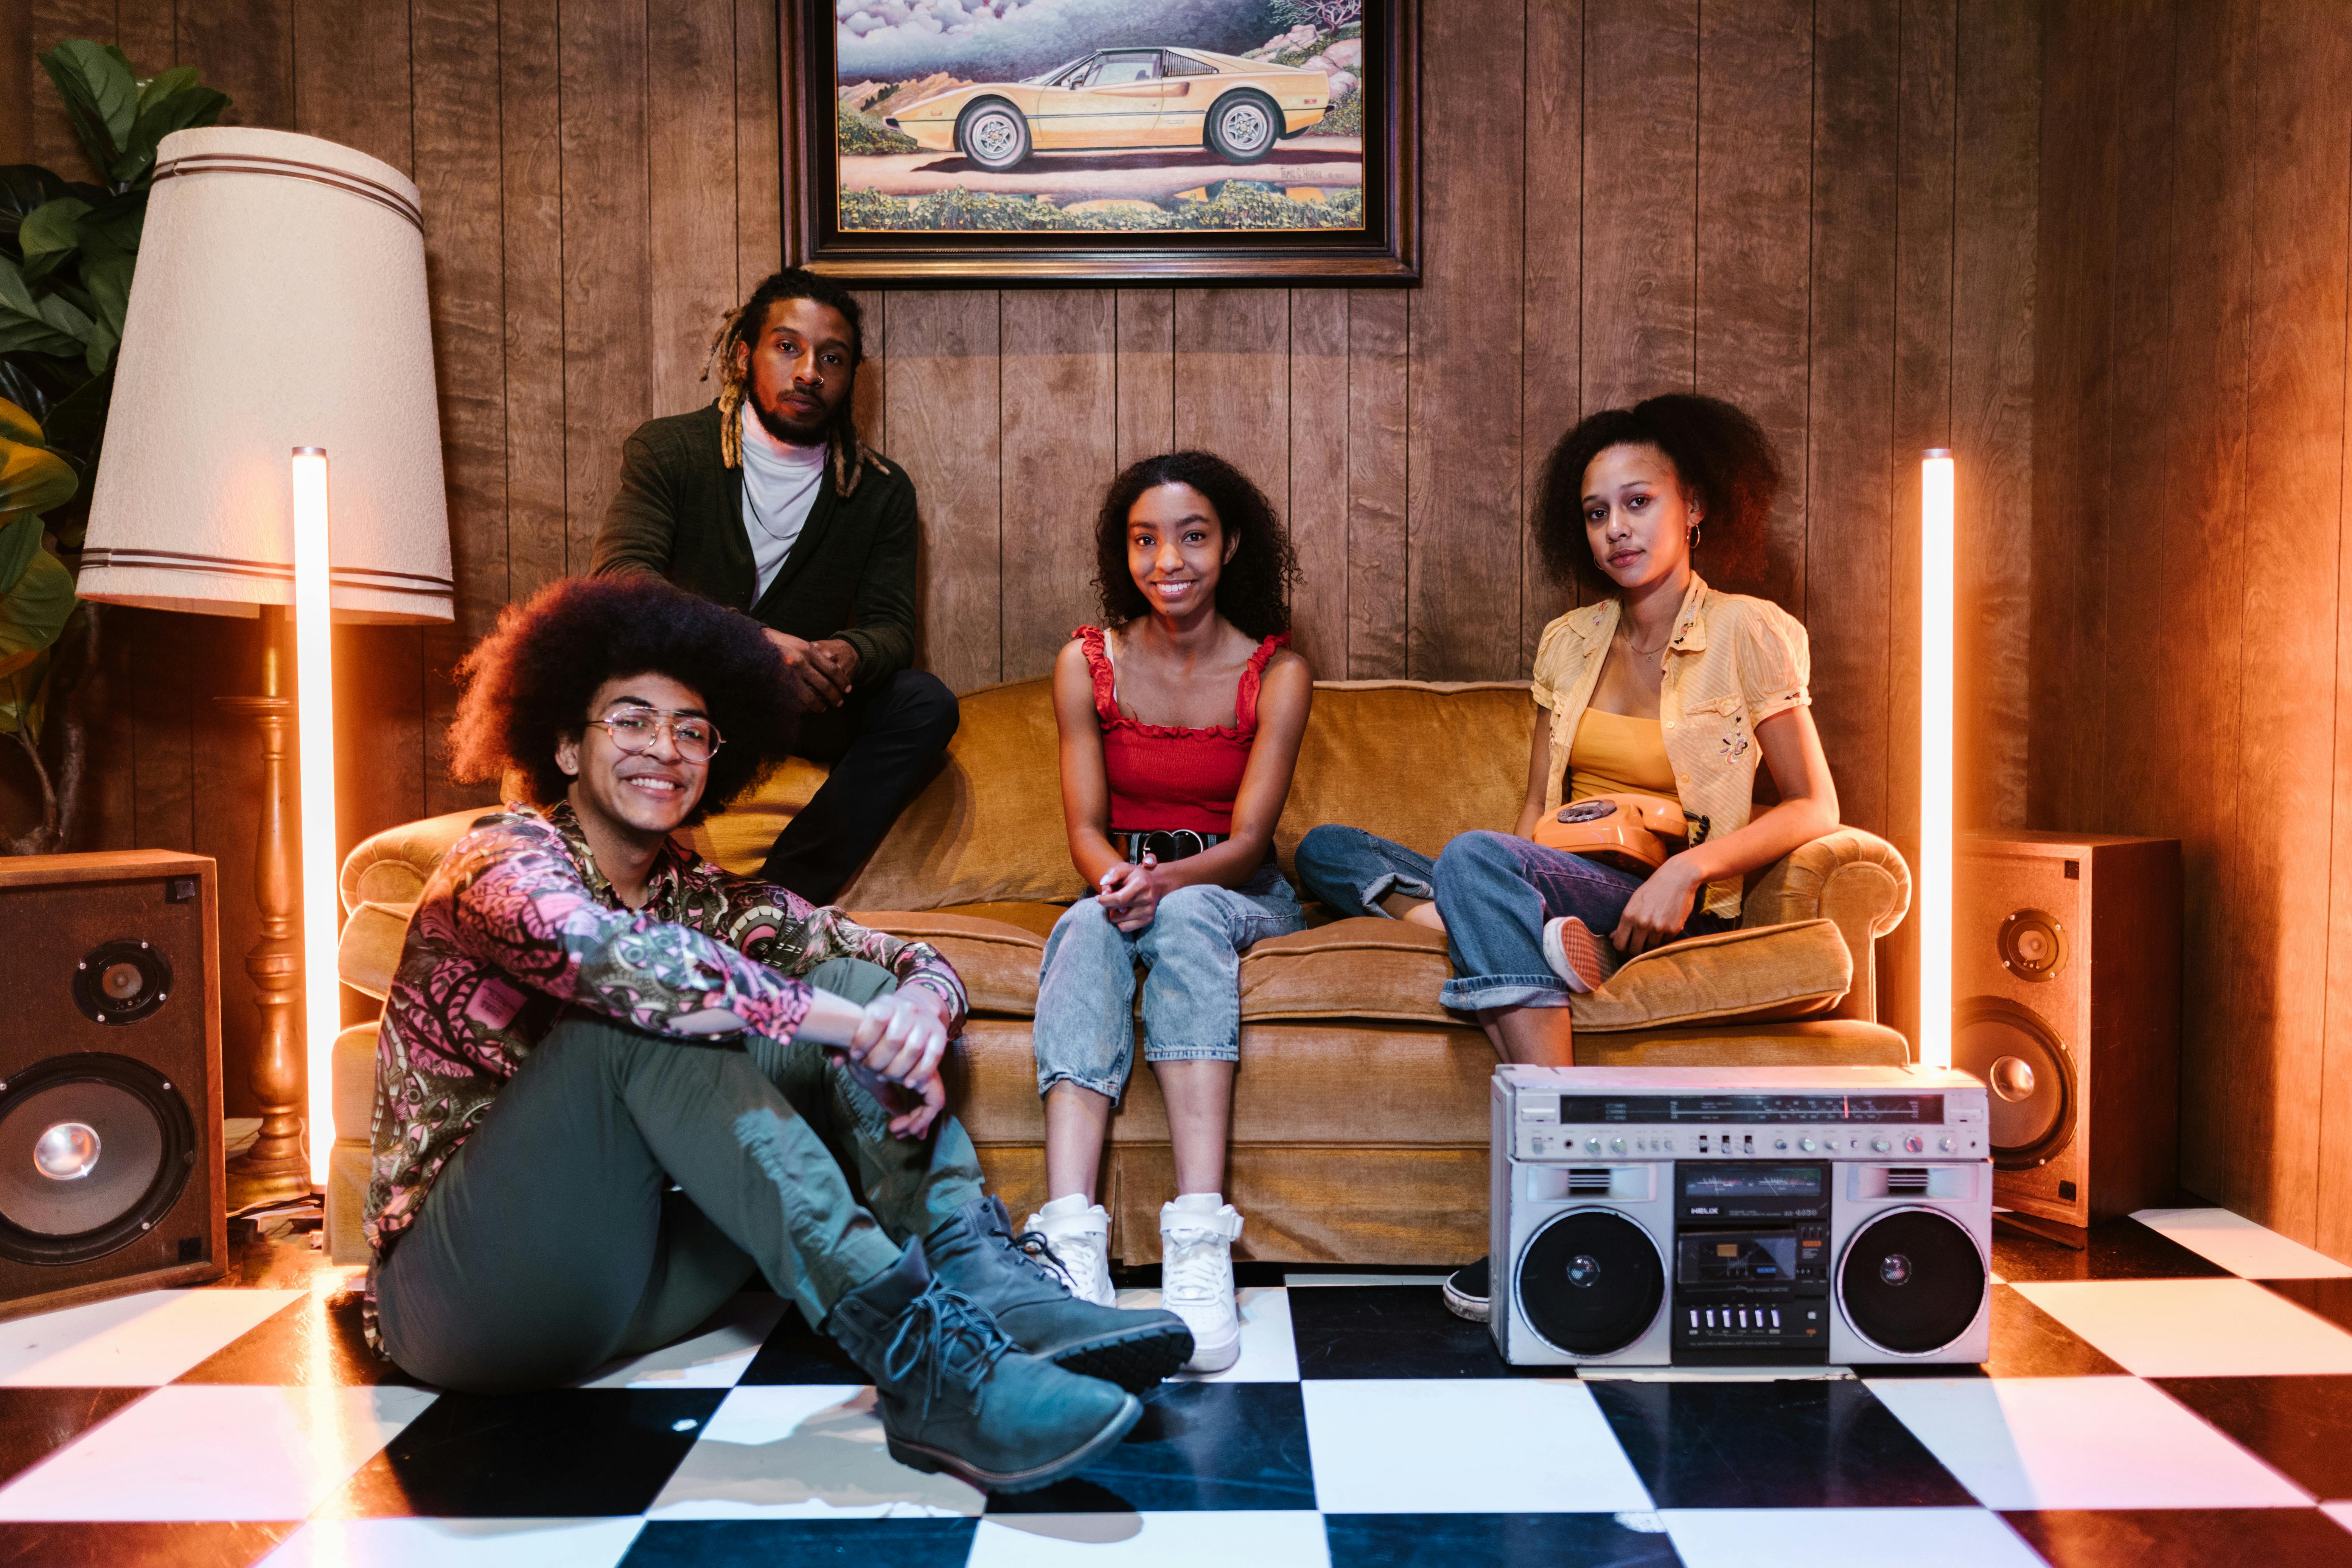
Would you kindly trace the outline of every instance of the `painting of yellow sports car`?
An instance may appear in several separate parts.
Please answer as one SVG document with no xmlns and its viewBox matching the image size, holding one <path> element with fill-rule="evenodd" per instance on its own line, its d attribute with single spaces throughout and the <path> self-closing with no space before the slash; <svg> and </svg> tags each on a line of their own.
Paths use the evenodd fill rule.
<svg viewBox="0 0 2352 1568">
<path fill-rule="evenodd" d="M 1195 48 L 1151 47 L 1100 48 L 1024 81 L 963 84 L 895 109 L 882 122 L 928 150 L 960 153 L 982 169 L 995 172 L 1016 168 L 1036 153 L 1204 147 L 1229 163 L 1244 164 L 1265 160 L 1278 141 L 1298 135 L 1321 121 L 1330 106 L 1330 83 L 1325 70 L 1303 68 Z"/>
</svg>

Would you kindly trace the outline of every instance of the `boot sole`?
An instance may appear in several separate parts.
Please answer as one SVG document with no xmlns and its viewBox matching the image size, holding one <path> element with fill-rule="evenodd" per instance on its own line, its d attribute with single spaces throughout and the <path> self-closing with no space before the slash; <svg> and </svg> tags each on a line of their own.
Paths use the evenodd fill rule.
<svg viewBox="0 0 2352 1568">
<path fill-rule="evenodd" d="M 1086 1342 L 1055 1351 L 1047 1358 L 1066 1370 L 1113 1383 L 1134 1395 L 1148 1393 L 1167 1377 L 1181 1370 L 1194 1352 L 1191 1334 L 1183 1327 L 1170 1325 L 1129 1333 L 1108 1340 Z"/>
<path fill-rule="evenodd" d="M 1456 1289 L 1449 1279 L 1442 1288 L 1442 1298 L 1448 1311 L 1459 1318 L 1485 1325 L 1491 1321 L 1491 1302 L 1489 1298 L 1472 1297 Z"/>
<path fill-rule="evenodd" d="M 891 1436 L 887 1439 L 887 1451 L 895 1460 L 920 1472 L 951 1474 L 985 1491 L 1017 1493 L 1041 1489 L 1083 1468 L 1116 1446 L 1139 1419 L 1143 1407 L 1140 1400 L 1129 1394 L 1118 1415 L 1078 1448 L 1047 1464 L 1023 1471 L 1004 1473 L 987 1471 L 952 1454 Z"/>
</svg>

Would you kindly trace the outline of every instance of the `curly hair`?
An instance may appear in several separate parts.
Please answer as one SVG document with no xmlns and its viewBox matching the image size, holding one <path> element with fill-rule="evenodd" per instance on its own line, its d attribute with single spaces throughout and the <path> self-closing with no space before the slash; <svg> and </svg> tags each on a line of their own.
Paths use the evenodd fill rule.
<svg viewBox="0 0 2352 1568">
<path fill-rule="evenodd" d="M 648 674 L 664 675 L 698 691 L 723 742 L 709 763 L 704 791 L 687 824 L 723 810 L 785 756 L 795 732 L 799 702 L 779 656 L 757 623 L 648 573 L 561 580 L 501 612 L 498 626 L 469 651 L 453 673 L 464 688 L 447 735 L 450 775 L 457 783 L 496 782 L 510 771 L 521 778 L 534 805 L 550 805 L 564 798 L 572 778 L 556 765 L 557 743 L 582 735 L 594 692 L 609 679 Z"/>
<path fill-rule="evenodd" d="M 849 328 L 852 376 L 863 363 L 862 310 L 856 298 L 834 280 L 795 267 L 772 274 L 759 285 L 744 304 L 726 316 L 708 354 L 700 379 L 708 381 L 715 368 L 720 378 L 718 404 L 721 418 L 722 461 L 727 468 L 740 467 L 744 405 L 749 395 L 748 367 L 738 363 L 737 350 L 754 348 L 773 304 L 803 298 L 840 313 Z M 866 468 L 881 468 L 879 456 L 859 441 L 852 395 L 843 398 L 827 437 L 835 489 L 843 500 L 852 496 Z"/>
<path fill-rule="evenodd" d="M 1289 629 L 1288 590 L 1299 574 L 1295 551 L 1270 500 L 1251 480 L 1226 460 L 1202 450 L 1183 450 L 1142 459 L 1129 466 L 1112 481 L 1097 512 L 1097 587 L 1103 616 L 1109 626 L 1123 625 L 1149 612 L 1149 603 L 1129 572 L 1127 536 L 1129 511 L 1143 493 L 1168 483 L 1187 485 L 1208 499 L 1226 535 L 1238 537 L 1238 547 L 1223 566 L 1216 592 L 1216 610 L 1245 635 L 1257 640 Z"/>
<path fill-rule="evenodd" d="M 1750 581 L 1760 575 L 1767 521 L 1781 481 L 1781 468 L 1769 437 L 1750 416 L 1729 402 L 1694 394 L 1669 394 L 1588 416 L 1563 436 L 1551 453 L 1543 476 L 1535 521 L 1538 543 L 1547 569 L 1556 581 L 1572 580 L 1595 595 L 1612 596 L 1620 590 L 1593 557 L 1582 515 L 1583 481 L 1591 463 L 1605 449 L 1619 445 L 1652 445 L 1666 455 L 1684 488 L 1702 501 L 1701 551 L 1711 574 L 1727 582 Z"/>
</svg>

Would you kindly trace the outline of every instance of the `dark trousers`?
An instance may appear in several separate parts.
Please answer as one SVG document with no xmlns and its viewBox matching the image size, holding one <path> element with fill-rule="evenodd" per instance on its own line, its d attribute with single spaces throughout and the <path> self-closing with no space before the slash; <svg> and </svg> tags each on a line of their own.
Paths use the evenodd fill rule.
<svg viewBox="0 0 2352 1568">
<path fill-rule="evenodd" d="M 379 1325 L 386 1352 L 405 1370 L 430 1384 L 478 1393 L 537 1388 L 573 1382 L 605 1362 L 673 1342 L 708 1318 L 757 1273 L 819 1325 L 840 1297 L 893 1265 L 908 1238 L 928 1235 L 982 1192 L 976 1153 L 960 1123 L 945 1116 L 919 1142 L 890 1136 L 887 1112 L 816 1045 L 751 1037 L 745 1045 L 685 1043 L 576 1016 L 560 1023 L 528 1058 L 436 1180 L 419 1215 L 376 1273 Z M 851 959 L 820 966 L 811 982 L 861 1002 L 896 986 L 888 973 Z"/>
<path fill-rule="evenodd" d="M 878 683 L 857 684 L 841 708 L 803 717 L 793 753 L 831 766 L 830 777 L 774 842 L 760 873 L 763 879 L 783 886 L 819 906 L 832 903 L 923 784 L 959 726 L 958 700 L 940 679 L 925 671 L 903 670 Z"/>
</svg>

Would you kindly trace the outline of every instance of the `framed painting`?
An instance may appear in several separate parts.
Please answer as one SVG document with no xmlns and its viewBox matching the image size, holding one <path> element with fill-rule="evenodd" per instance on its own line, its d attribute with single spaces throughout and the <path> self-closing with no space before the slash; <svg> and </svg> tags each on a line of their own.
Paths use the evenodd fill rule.
<svg viewBox="0 0 2352 1568">
<path fill-rule="evenodd" d="M 1410 284 L 1419 279 L 1416 90 L 1418 0 L 781 0 L 787 260 L 854 283 L 948 286 L 1138 282 Z"/>
</svg>

